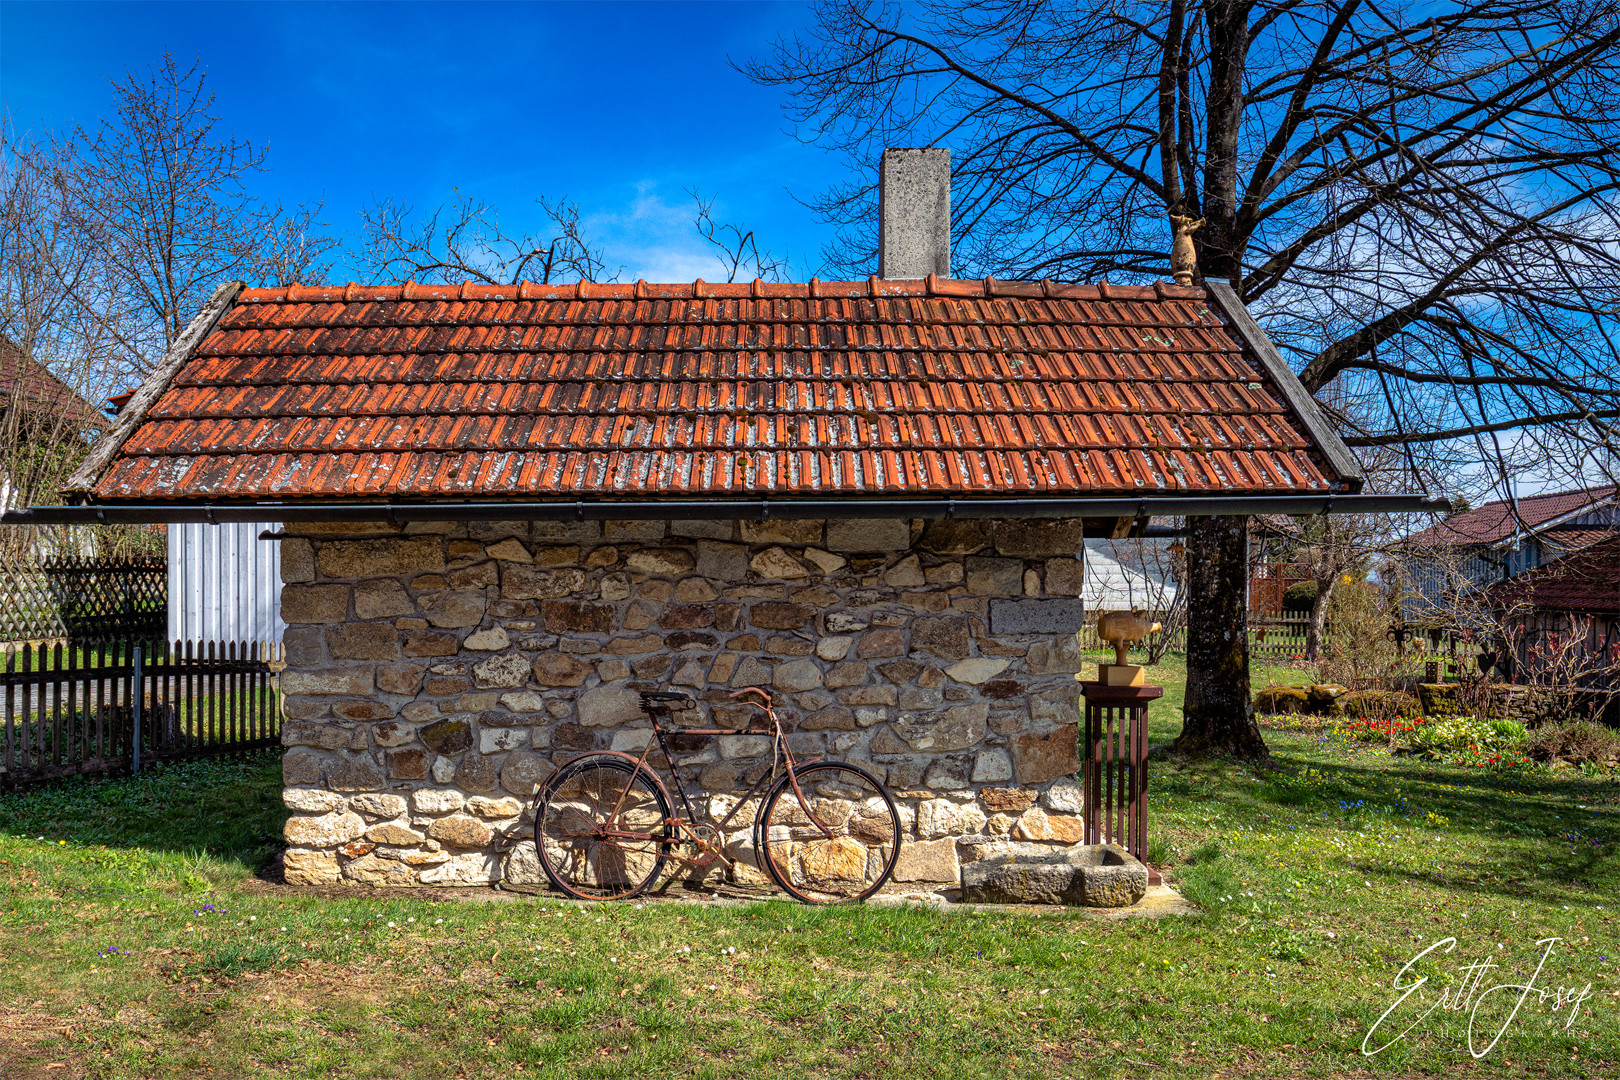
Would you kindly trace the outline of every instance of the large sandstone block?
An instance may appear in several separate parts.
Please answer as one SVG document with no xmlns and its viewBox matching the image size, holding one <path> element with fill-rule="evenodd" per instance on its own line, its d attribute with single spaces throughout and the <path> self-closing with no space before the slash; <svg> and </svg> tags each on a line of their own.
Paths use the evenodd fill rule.
<svg viewBox="0 0 1620 1080">
<path fill-rule="evenodd" d="M 925 527 L 918 545 L 923 550 L 942 555 L 968 555 L 981 551 L 990 544 L 989 526 L 986 522 L 970 520 L 931 520 Z"/>
<path fill-rule="evenodd" d="M 996 549 L 1001 555 L 1022 559 L 1068 555 L 1073 556 L 1082 550 L 1084 545 L 1084 522 L 1077 519 L 1014 519 L 997 521 L 994 528 L 994 541 Z"/>
<path fill-rule="evenodd" d="M 1067 844 L 1081 843 L 1086 839 L 1083 818 L 1061 814 L 1049 814 L 1038 806 L 1029 808 L 1019 819 L 1010 834 L 1014 839 L 1028 841 L 1052 841 Z"/>
<path fill-rule="evenodd" d="M 1010 749 L 1019 782 L 1026 785 L 1037 785 L 1064 776 L 1071 776 L 1079 771 L 1078 723 L 1065 725 L 1044 733 L 1018 733 L 1010 739 Z"/>
<path fill-rule="evenodd" d="M 350 588 L 346 585 L 325 584 L 321 585 L 284 585 L 281 595 L 281 613 L 283 620 L 291 624 L 330 624 L 341 623 L 347 618 Z"/>
<path fill-rule="evenodd" d="M 293 749 L 283 755 L 283 781 L 286 786 L 291 787 L 306 785 L 315 786 L 325 783 L 327 768 L 332 759 L 328 756 L 313 750 L 303 749 Z"/>
<path fill-rule="evenodd" d="M 370 694 L 374 687 L 374 667 L 368 664 L 357 664 L 344 667 L 301 671 L 289 670 L 282 672 L 278 678 L 279 688 L 285 695 L 325 695 L 357 696 Z"/>
<path fill-rule="evenodd" d="M 603 686 L 591 690 L 581 695 L 578 701 L 579 723 L 586 727 L 612 727 L 645 719 L 641 711 L 638 691 Z"/>
<path fill-rule="evenodd" d="M 921 617 L 912 620 L 911 647 L 913 651 L 925 651 L 946 660 L 961 660 L 969 656 L 971 639 L 968 625 L 964 619 L 952 617 L 935 618 Z"/>
<path fill-rule="evenodd" d="M 523 686 L 528 682 L 531 672 L 531 661 L 522 653 L 508 653 L 492 657 L 473 668 L 474 683 L 481 688 L 514 688 Z"/>
<path fill-rule="evenodd" d="M 1061 557 L 1046 561 L 1044 576 L 1046 593 L 1061 596 L 1081 596 L 1083 589 L 1083 562 L 1077 557 Z"/>
<path fill-rule="evenodd" d="M 334 884 L 341 879 L 337 854 L 333 851 L 290 848 L 283 854 L 283 871 L 285 883 L 289 885 L 317 886 Z"/>
<path fill-rule="evenodd" d="M 283 792 L 284 805 L 294 812 L 310 814 L 324 814 L 344 809 L 347 801 L 344 797 L 335 793 L 319 789 L 297 788 L 286 788 Z"/>
<path fill-rule="evenodd" d="M 415 658 L 454 656 L 459 652 L 459 641 L 454 634 L 421 630 L 406 633 L 402 651 L 405 656 Z"/>
<path fill-rule="evenodd" d="M 327 767 L 327 782 L 332 790 L 344 792 L 376 791 L 383 787 L 386 779 L 382 767 L 372 754 L 355 754 L 344 756 Z"/>
<path fill-rule="evenodd" d="M 508 599 L 562 599 L 583 588 L 587 579 L 583 569 L 551 569 L 513 563 L 506 564 L 501 583 L 502 596 Z"/>
<path fill-rule="evenodd" d="M 749 544 L 780 544 L 803 545 L 820 544 L 822 537 L 823 521 L 814 519 L 792 520 L 740 521 L 741 538 Z"/>
<path fill-rule="evenodd" d="M 283 583 L 302 583 L 315 581 L 316 572 L 313 546 L 309 540 L 300 538 L 283 538 L 280 542 L 280 575 Z"/>
<path fill-rule="evenodd" d="M 892 877 L 894 881 L 955 882 L 959 879 L 960 871 L 954 838 L 918 841 L 902 844 Z"/>
<path fill-rule="evenodd" d="M 328 652 L 333 660 L 391 660 L 400 658 L 400 646 L 397 633 L 390 622 L 363 622 L 332 626 L 325 633 Z"/>
<path fill-rule="evenodd" d="M 532 798 L 536 785 L 544 784 L 555 770 L 551 762 L 541 755 L 527 752 L 517 752 L 509 755 L 503 765 L 500 774 L 501 787 L 514 795 L 524 798 Z"/>
<path fill-rule="evenodd" d="M 987 703 L 957 705 L 940 711 L 921 714 L 907 714 L 902 721 L 893 726 L 898 734 L 907 742 L 912 750 L 934 752 L 964 749 L 975 746 L 986 737 L 989 708 Z"/>
<path fill-rule="evenodd" d="M 383 858 L 373 853 L 351 861 L 344 867 L 343 877 L 358 884 L 380 887 L 393 886 L 407 886 L 413 883 L 416 875 L 414 870 L 397 859 Z"/>
<path fill-rule="evenodd" d="M 482 592 L 462 592 L 447 590 L 439 594 L 426 608 L 424 613 L 429 623 L 440 629 L 455 629 L 476 626 L 482 621 L 487 607 L 487 599 Z"/>
<path fill-rule="evenodd" d="M 444 568 L 443 541 L 437 537 L 426 536 L 409 538 L 384 538 L 344 541 L 328 541 L 322 544 L 317 557 L 317 564 L 321 575 L 328 578 L 371 578 L 437 570 Z"/>
<path fill-rule="evenodd" d="M 342 749 L 349 744 L 350 728 L 332 723 L 300 720 L 288 718 L 283 721 L 281 732 L 281 741 L 284 746 L 309 746 L 329 750 Z"/>
<path fill-rule="evenodd" d="M 835 519 L 827 521 L 825 548 L 833 552 L 867 553 L 900 551 L 910 547 L 911 532 L 909 519 Z"/>
<path fill-rule="evenodd" d="M 1020 560 L 976 556 L 967 558 L 965 564 L 965 580 L 968 593 L 976 595 L 1018 596 L 1022 594 L 1024 565 Z"/>
<path fill-rule="evenodd" d="M 626 566 L 631 572 L 656 577 L 674 577 L 693 571 L 695 564 L 693 557 L 684 550 L 676 548 L 663 549 L 643 549 L 632 552 L 626 557 Z"/>
<path fill-rule="evenodd" d="M 783 630 L 799 629 L 807 625 L 815 616 L 815 609 L 806 604 L 782 602 L 765 602 L 752 605 L 748 612 L 749 625 L 760 628 Z"/>
<path fill-rule="evenodd" d="M 771 547 L 754 556 L 749 564 L 751 570 L 762 578 L 770 580 L 797 580 L 806 578 L 810 575 L 806 567 L 781 547 Z"/>
<path fill-rule="evenodd" d="M 429 827 L 428 834 L 431 838 L 453 846 L 465 848 L 479 848 L 487 845 L 493 836 L 493 831 L 487 823 L 467 814 L 454 813 L 447 816 L 435 819 Z"/>
<path fill-rule="evenodd" d="M 419 879 L 424 884 L 459 885 L 488 885 L 500 881 L 502 870 L 500 855 L 492 852 L 474 852 L 455 856 L 437 866 L 421 872 Z"/>
<path fill-rule="evenodd" d="M 357 813 L 337 811 L 317 816 L 294 815 L 288 818 L 284 826 L 284 836 L 289 844 L 294 847 L 323 849 L 334 848 L 358 837 L 365 831 L 365 823 Z"/>
</svg>

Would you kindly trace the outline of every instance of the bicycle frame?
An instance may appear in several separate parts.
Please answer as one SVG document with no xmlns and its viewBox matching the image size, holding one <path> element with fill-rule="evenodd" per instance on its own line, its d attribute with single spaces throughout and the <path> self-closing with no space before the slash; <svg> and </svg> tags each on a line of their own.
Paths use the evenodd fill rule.
<svg viewBox="0 0 1620 1080">
<path fill-rule="evenodd" d="M 777 782 L 782 774 L 777 771 L 778 755 L 785 766 L 785 773 L 806 816 L 830 840 L 833 832 L 813 811 L 799 786 L 795 773 L 800 765 L 809 765 L 822 759 L 821 755 L 800 762 L 793 756 L 772 705 L 751 701 L 742 701 L 764 711 L 771 724 L 770 728 L 710 729 L 664 727 L 656 713 L 651 713 L 654 734 L 635 761 L 637 770 L 645 769 L 656 778 L 657 773 L 646 763 L 655 739 L 663 754 L 686 817 L 670 817 L 660 824 L 673 827 L 685 834 L 699 848 L 732 866 L 737 861 L 715 848 L 696 831 L 699 822 L 674 763 L 675 759 L 667 735 L 687 735 L 718 737 L 732 735 L 770 735 L 773 740 L 772 769 L 761 776 L 714 827 L 723 832 L 742 807 L 762 789 Z M 605 836 L 629 839 L 653 839 L 640 833 L 621 832 L 609 829 Z M 616 822 L 630 788 L 627 784 L 614 807 L 610 820 Z M 702 860 L 685 858 L 669 851 L 666 856 L 686 865 L 708 865 Z M 756 848 L 760 847 L 764 802 L 762 796 L 760 816 L 756 820 Z M 765 693 L 752 687 L 733 693 L 734 698 L 751 692 Z M 668 839 L 659 841 L 666 847 L 672 847 L 681 840 Z"/>
</svg>

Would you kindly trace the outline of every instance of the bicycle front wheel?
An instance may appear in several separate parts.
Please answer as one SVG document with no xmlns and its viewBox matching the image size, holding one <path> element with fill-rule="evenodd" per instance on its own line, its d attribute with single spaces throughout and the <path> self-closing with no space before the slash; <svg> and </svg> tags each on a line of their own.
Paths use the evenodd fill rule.
<svg viewBox="0 0 1620 1080">
<path fill-rule="evenodd" d="M 546 787 L 536 816 L 535 841 L 541 866 L 555 887 L 574 898 L 596 900 L 624 899 L 636 896 L 653 884 L 666 862 L 673 831 L 669 801 L 661 783 L 633 761 L 606 755 L 584 758 L 565 766 Z"/>
<path fill-rule="evenodd" d="M 894 801 L 882 783 L 856 766 L 837 762 L 818 762 L 799 768 L 791 778 L 784 776 L 767 795 L 760 824 L 760 839 L 765 869 L 782 889 L 802 902 L 820 904 L 842 903 L 863 900 L 875 893 L 892 875 L 901 842 L 901 825 Z"/>
</svg>

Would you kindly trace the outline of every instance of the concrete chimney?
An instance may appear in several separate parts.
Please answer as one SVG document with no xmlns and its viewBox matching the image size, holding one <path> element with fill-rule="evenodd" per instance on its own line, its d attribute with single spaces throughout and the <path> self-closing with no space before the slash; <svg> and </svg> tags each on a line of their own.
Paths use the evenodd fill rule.
<svg viewBox="0 0 1620 1080">
<path fill-rule="evenodd" d="M 949 149 L 885 149 L 880 166 L 880 197 L 879 276 L 886 279 L 918 279 L 930 274 L 950 277 L 951 218 L 950 199 L 951 166 Z"/>
</svg>

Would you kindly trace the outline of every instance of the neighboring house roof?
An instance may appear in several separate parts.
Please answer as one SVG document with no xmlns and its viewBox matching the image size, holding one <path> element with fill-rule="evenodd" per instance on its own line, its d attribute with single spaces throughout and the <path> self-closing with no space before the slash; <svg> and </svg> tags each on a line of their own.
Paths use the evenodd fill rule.
<svg viewBox="0 0 1620 1080">
<path fill-rule="evenodd" d="M 1616 486 L 1606 486 L 1525 497 L 1517 500 L 1518 516 L 1516 520 L 1511 502 L 1504 500 L 1487 503 L 1466 512 L 1454 515 L 1408 538 L 1407 543 L 1421 546 L 1494 545 L 1511 539 L 1516 532 L 1533 531 L 1614 499 Z"/>
<path fill-rule="evenodd" d="M 1593 546 L 1494 586 L 1490 593 L 1492 600 L 1506 608 L 1526 604 L 1539 611 L 1567 611 L 1589 613 L 1620 613 L 1620 535 L 1611 534 Z"/>
<path fill-rule="evenodd" d="M 0 337 L 0 409 L 18 407 L 31 412 L 44 413 L 67 418 L 84 430 L 101 430 L 107 425 L 106 418 L 70 387 L 10 340 Z"/>
<path fill-rule="evenodd" d="M 1573 525 L 1575 526 L 1554 526 L 1543 531 L 1539 535 L 1545 546 L 1553 551 L 1566 553 L 1578 551 L 1616 535 L 1616 527 L 1610 526 Z"/>
<path fill-rule="evenodd" d="M 1355 491 L 1361 477 L 1329 463 L 1350 460 L 1293 378 L 1257 356 L 1254 330 L 1202 289 L 928 279 L 853 283 L 510 286 L 306 286 L 242 290 L 167 382 L 143 387 L 126 413 L 134 428 L 89 489 L 94 502 L 363 498 L 518 500 L 573 497 L 834 496 L 1321 494 Z"/>
</svg>

